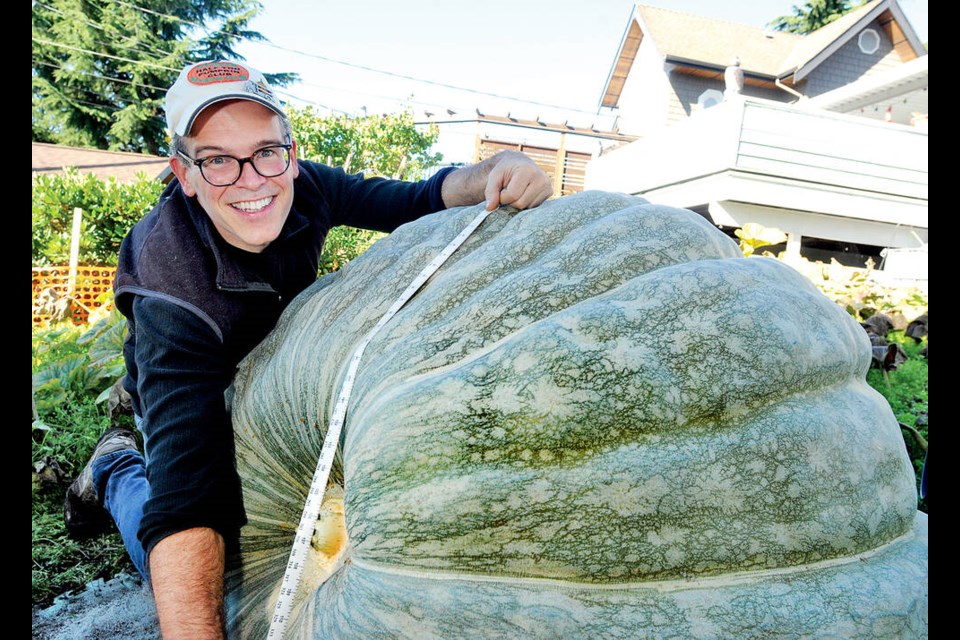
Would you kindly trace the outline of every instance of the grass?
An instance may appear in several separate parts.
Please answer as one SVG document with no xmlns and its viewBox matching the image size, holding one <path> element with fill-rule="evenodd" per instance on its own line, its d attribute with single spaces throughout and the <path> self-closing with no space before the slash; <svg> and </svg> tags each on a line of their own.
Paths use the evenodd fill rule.
<svg viewBox="0 0 960 640">
<path fill-rule="evenodd" d="M 82 469 L 101 433 L 109 427 L 110 419 L 101 407 L 90 401 L 73 401 L 54 410 L 45 421 L 46 429 L 33 429 L 33 462 L 42 462 L 45 456 L 59 463 L 64 473 L 60 482 L 50 483 L 34 480 L 32 488 L 32 599 L 34 604 L 49 605 L 55 596 L 68 591 L 79 591 L 89 582 L 100 577 L 111 577 L 121 571 L 136 572 L 126 553 L 121 538 L 115 529 L 106 535 L 83 541 L 76 541 L 67 535 L 63 518 L 63 508 L 66 486 Z"/>
<path fill-rule="evenodd" d="M 66 325 L 33 330 L 33 374 L 44 383 L 34 390 L 38 419 L 32 423 L 32 460 L 35 470 L 32 486 L 32 599 L 33 605 L 48 606 L 56 596 L 69 591 L 80 591 L 92 580 L 111 577 L 122 571 L 136 572 L 116 531 L 89 540 L 77 541 L 67 535 L 63 518 L 63 506 L 66 487 L 85 465 L 100 435 L 112 424 L 103 402 L 95 402 L 101 391 L 112 384 L 117 362 L 94 364 L 89 355 L 95 344 L 90 338 L 90 327 Z M 46 480 L 36 473 L 38 466 L 58 464 L 60 472 Z M 133 427 L 131 416 L 120 416 L 115 419 L 116 424 Z"/>
</svg>

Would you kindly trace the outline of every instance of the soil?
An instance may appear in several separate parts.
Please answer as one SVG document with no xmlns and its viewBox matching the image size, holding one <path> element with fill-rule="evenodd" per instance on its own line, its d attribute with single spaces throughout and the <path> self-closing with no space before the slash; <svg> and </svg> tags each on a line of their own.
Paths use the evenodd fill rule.
<svg viewBox="0 0 960 640">
<path fill-rule="evenodd" d="M 99 579 L 88 584 L 82 593 L 66 593 L 58 597 L 53 604 L 45 608 L 34 607 L 32 614 L 32 639 L 37 640 L 161 640 L 152 593 L 139 576 L 121 574 L 108 581 Z"/>
</svg>

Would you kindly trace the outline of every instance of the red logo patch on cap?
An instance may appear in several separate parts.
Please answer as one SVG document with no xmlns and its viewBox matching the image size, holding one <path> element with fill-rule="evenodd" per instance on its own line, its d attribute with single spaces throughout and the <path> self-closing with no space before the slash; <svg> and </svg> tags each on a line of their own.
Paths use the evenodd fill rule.
<svg viewBox="0 0 960 640">
<path fill-rule="evenodd" d="M 249 72 L 243 67 L 235 63 L 220 61 L 202 63 L 195 66 L 188 72 L 187 79 L 191 84 L 206 85 L 217 83 L 238 82 L 247 81 L 250 76 Z"/>
</svg>

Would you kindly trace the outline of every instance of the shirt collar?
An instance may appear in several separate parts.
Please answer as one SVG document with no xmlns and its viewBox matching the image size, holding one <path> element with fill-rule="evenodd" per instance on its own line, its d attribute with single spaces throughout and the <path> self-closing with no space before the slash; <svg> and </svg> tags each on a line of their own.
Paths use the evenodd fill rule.
<svg viewBox="0 0 960 640">
<path fill-rule="evenodd" d="M 275 292 L 274 288 L 268 283 L 261 280 L 248 279 L 230 253 L 223 250 L 221 243 L 225 242 L 200 204 L 196 197 L 187 197 L 180 187 L 180 195 L 190 218 L 194 225 L 203 244 L 213 254 L 217 267 L 216 285 L 219 289 L 237 291 L 258 291 Z M 293 206 L 277 239 L 272 242 L 268 248 L 276 251 L 276 245 L 285 243 L 293 236 L 303 231 L 308 225 L 308 219 Z"/>
</svg>

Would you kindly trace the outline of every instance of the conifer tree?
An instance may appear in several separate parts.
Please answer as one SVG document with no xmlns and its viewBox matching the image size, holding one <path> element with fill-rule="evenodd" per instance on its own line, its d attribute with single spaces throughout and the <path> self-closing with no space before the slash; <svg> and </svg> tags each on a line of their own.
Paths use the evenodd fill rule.
<svg viewBox="0 0 960 640">
<path fill-rule="evenodd" d="M 241 39 L 264 40 L 263 35 L 247 29 L 247 23 L 263 9 L 256 0 L 34 0 L 32 16 L 33 52 L 33 140 L 112 150 L 166 154 L 168 143 L 163 107 L 165 93 L 186 63 L 219 58 L 243 59 L 234 48 Z M 280 87 L 295 79 L 295 74 L 274 74 L 267 78 Z"/>
<path fill-rule="evenodd" d="M 800 7 L 792 6 L 793 15 L 779 17 L 770 22 L 769 26 L 776 30 L 804 35 L 812 32 L 826 25 L 856 8 L 862 6 L 866 0 L 810 0 Z"/>
</svg>

